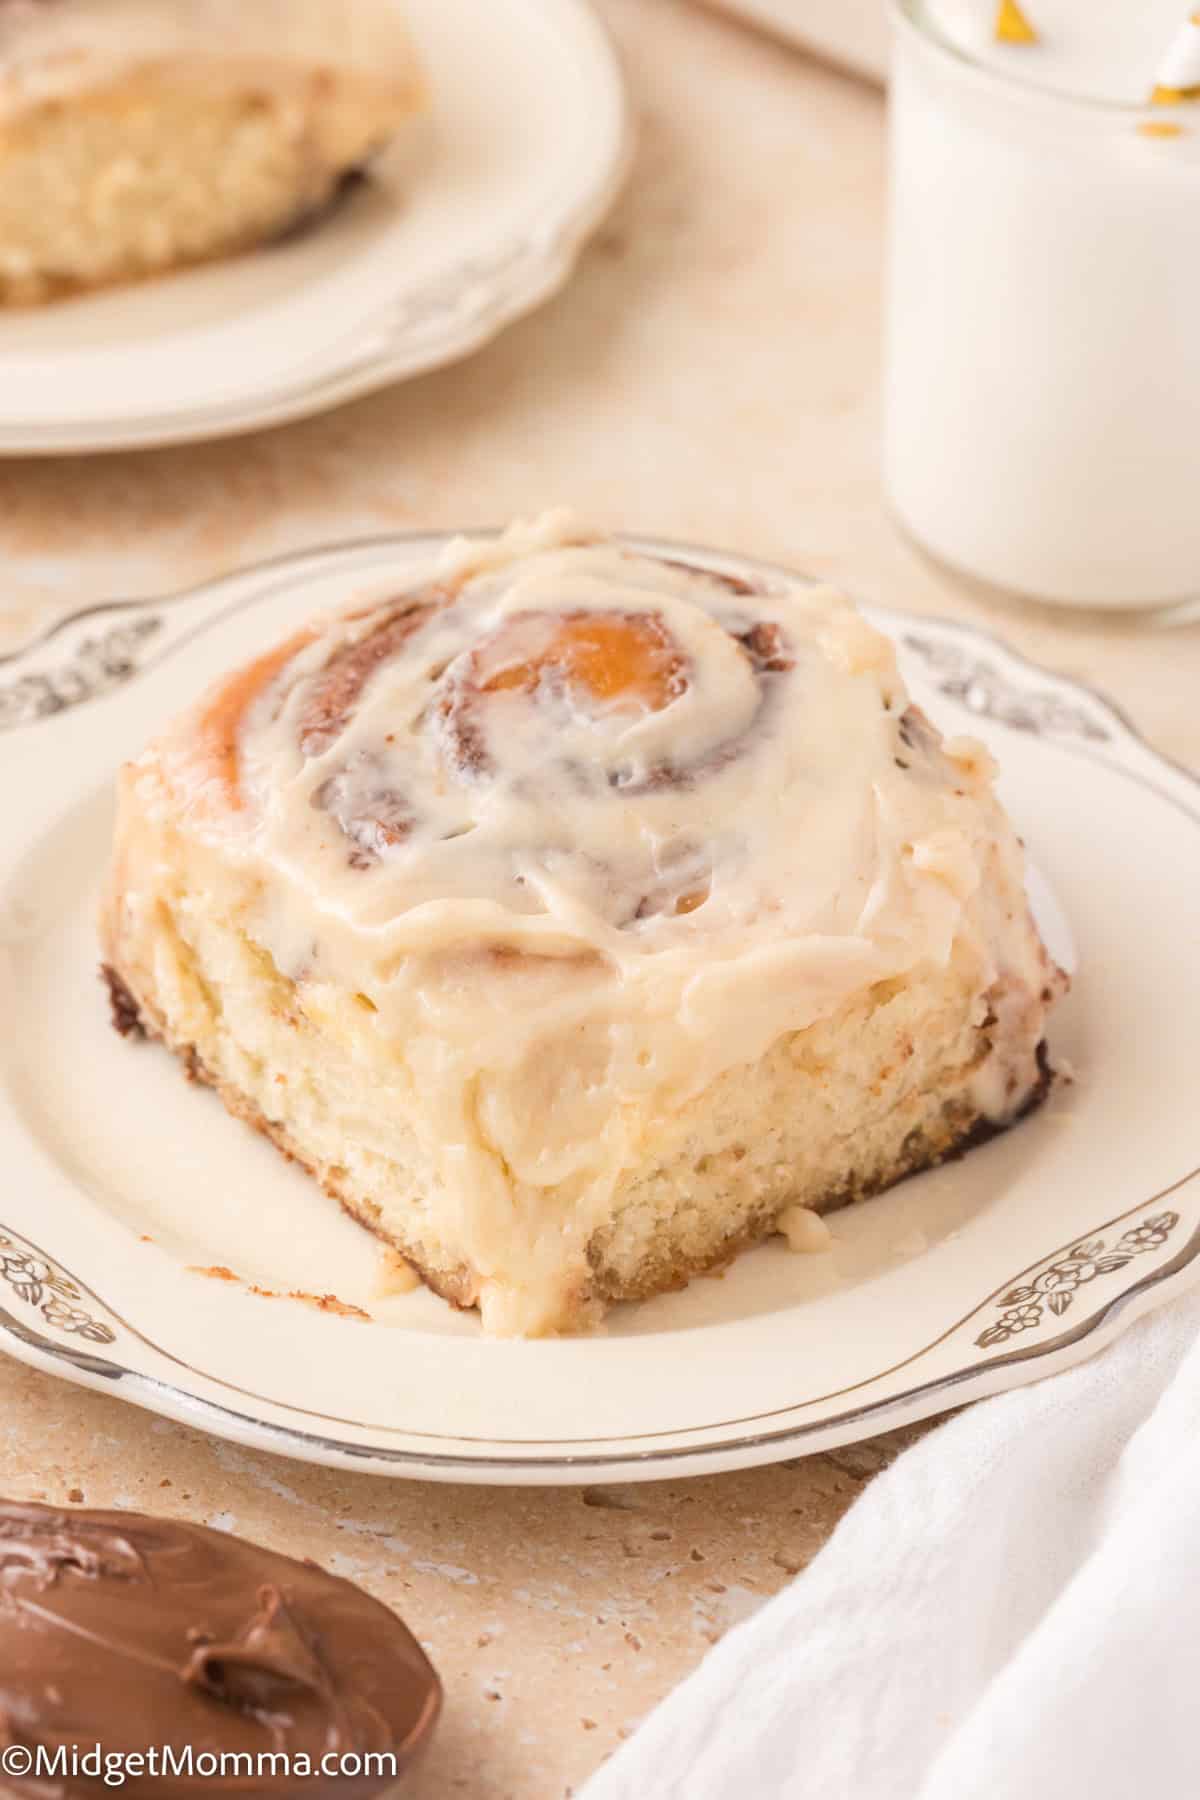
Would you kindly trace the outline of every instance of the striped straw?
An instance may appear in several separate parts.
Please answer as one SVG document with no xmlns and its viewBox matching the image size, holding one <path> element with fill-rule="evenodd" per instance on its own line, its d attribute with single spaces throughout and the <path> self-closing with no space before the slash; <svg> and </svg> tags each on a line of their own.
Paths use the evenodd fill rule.
<svg viewBox="0 0 1200 1800">
<path fill-rule="evenodd" d="M 1158 71 L 1155 85 L 1150 96 L 1151 104 L 1170 105 L 1200 100 L 1200 10 L 1191 14 L 1174 39 Z"/>
<path fill-rule="evenodd" d="M 994 38 L 998 42 L 1013 44 L 1035 44 L 1038 40 L 1038 35 L 1026 14 L 1016 0 L 998 0 L 993 29 Z"/>
</svg>

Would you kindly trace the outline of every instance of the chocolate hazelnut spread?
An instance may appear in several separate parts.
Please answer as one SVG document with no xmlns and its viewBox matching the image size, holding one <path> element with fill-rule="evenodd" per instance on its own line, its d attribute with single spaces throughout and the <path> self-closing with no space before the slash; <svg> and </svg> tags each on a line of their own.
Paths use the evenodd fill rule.
<svg viewBox="0 0 1200 1800">
<path fill-rule="evenodd" d="M 70 1511 L 0 1501 L 0 1751 L 16 1745 L 51 1758 L 61 1749 L 60 1767 L 0 1776 L 0 1792 L 53 1800 L 76 1800 L 110 1791 L 101 1773 L 72 1772 L 71 1754 L 99 1748 L 108 1757 L 174 1751 L 168 1766 L 127 1774 L 122 1791 L 146 1800 L 201 1793 L 367 1797 L 384 1793 L 436 1721 L 442 1693 L 437 1676 L 410 1632 L 388 1608 L 345 1580 L 215 1530 L 131 1512 Z M 183 1752 L 191 1752 L 193 1773 L 178 1765 Z"/>
</svg>

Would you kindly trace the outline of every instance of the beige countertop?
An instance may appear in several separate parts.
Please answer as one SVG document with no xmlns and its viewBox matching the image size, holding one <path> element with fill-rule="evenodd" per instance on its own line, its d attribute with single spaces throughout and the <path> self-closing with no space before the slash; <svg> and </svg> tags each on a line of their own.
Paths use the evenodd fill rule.
<svg viewBox="0 0 1200 1800">
<path fill-rule="evenodd" d="M 876 477 L 878 324 L 883 162 L 882 103 L 874 92 L 677 0 L 603 0 L 625 55 L 640 121 L 640 148 L 630 187 L 564 294 L 471 361 L 311 422 L 226 444 L 107 458 L 0 464 L 1 631 L 10 639 L 54 611 L 118 593 L 157 592 L 271 552 L 365 530 L 489 523 L 566 499 L 602 524 L 749 549 L 839 580 L 865 598 L 983 620 L 1034 657 L 1106 689 L 1161 749 L 1200 765 L 1200 631 L 1033 610 L 997 613 L 924 564 L 884 516 Z M 570 1792 L 722 1633 L 809 1561 L 862 1485 L 898 1448 L 894 1439 L 755 1472 L 621 1489 L 493 1491 L 387 1481 L 315 1469 L 235 1448 L 0 1360 L 0 1486 L 14 1497 L 151 1507 L 225 1525 L 351 1576 L 400 1609 L 426 1644 L 446 1680 L 449 1707 L 431 1754 L 407 1790 L 415 1800 L 555 1800 Z"/>
</svg>

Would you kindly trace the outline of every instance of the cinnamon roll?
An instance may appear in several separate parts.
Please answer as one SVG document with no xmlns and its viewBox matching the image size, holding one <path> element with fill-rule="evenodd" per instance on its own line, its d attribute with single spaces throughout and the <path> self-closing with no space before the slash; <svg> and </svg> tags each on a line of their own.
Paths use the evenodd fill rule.
<svg viewBox="0 0 1200 1800">
<path fill-rule="evenodd" d="M 29 305 L 237 252 L 278 236 L 321 211 L 351 172 L 359 169 L 423 103 L 422 79 L 396 0 L 132 0 L 0 0 L 0 304 Z"/>
<path fill-rule="evenodd" d="M 672 1289 L 798 1218 L 862 1198 L 1016 1120 L 1046 1089 L 1045 1017 L 1062 984 L 1025 903 L 1022 850 L 992 791 L 992 762 L 976 743 L 944 740 L 907 697 L 890 644 L 832 590 L 731 577 L 585 535 L 557 514 L 490 541 L 452 544 L 426 578 L 397 591 L 361 593 L 222 682 L 123 774 L 103 944 L 120 1023 L 159 1038 L 453 1302 L 480 1309 L 485 1330 L 516 1335 L 575 1329 L 609 1303 Z"/>
</svg>

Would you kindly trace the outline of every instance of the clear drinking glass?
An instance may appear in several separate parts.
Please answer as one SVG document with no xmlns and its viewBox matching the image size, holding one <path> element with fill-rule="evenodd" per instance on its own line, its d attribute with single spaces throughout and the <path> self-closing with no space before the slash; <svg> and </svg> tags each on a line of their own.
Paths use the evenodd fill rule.
<svg viewBox="0 0 1200 1800">
<path fill-rule="evenodd" d="M 1152 109 L 1047 92 L 1015 74 L 984 67 L 940 38 L 921 0 L 894 0 L 895 45 L 891 97 L 891 210 L 886 343 L 884 477 L 889 502 L 905 529 L 939 560 L 998 589 L 1042 601 L 1107 608 L 1167 607 L 1200 598 L 1200 108 Z"/>
</svg>

